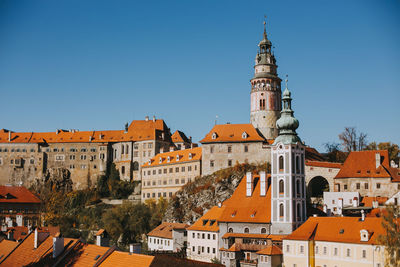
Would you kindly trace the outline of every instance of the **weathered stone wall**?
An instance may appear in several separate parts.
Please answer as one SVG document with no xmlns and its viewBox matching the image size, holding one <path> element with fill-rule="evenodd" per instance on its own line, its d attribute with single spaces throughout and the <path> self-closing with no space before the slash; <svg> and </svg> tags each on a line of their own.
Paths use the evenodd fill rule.
<svg viewBox="0 0 400 267">
<path fill-rule="evenodd" d="M 340 169 L 338 168 L 320 167 L 312 166 L 308 166 L 306 163 L 305 168 L 305 173 L 306 183 L 307 187 L 309 183 L 313 178 L 320 176 L 326 179 L 329 184 L 329 191 L 332 192 L 334 191 L 334 187 L 335 181 L 334 177 L 336 176 Z"/>
<path fill-rule="evenodd" d="M 207 175 L 221 169 L 230 167 L 235 165 L 237 162 L 242 163 L 257 164 L 266 162 L 270 162 L 270 146 L 262 142 L 237 142 L 233 143 L 215 143 L 203 144 L 202 149 L 202 174 Z M 231 146 L 231 152 L 228 152 Z M 230 160 L 231 166 L 228 165 Z"/>
<path fill-rule="evenodd" d="M 400 190 L 400 183 L 393 183 L 390 178 L 341 178 L 339 179 L 335 179 L 335 192 L 359 192 L 362 197 L 366 196 L 373 197 L 391 197 Z"/>
</svg>

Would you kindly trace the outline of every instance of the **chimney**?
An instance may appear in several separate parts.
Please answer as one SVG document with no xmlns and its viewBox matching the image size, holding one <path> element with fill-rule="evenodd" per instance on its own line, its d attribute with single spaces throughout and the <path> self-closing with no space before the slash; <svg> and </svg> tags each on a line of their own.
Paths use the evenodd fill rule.
<svg viewBox="0 0 400 267">
<path fill-rule="evenodd" d="M 34 232 L 34 247 L 35 249 L 38 248 L 38 247 L 41 243 L 42 242 L 48 237 L 49 233 L 47 232 L 39 232 L 37 227 Z"/>
<path fill-rule="evenodd" d="M 338 214 L 341 215 L 342 215 L 343 203 L 343 198 L 339 198 L 338 201 Z"/>
<path fill-rule="evenodd" d="M 170 152 L 176 151 L 175 150 L 174 146 L 170 146 Z"/>
<path fill-rule="evenodd" d="M 192 136 L 189 136 L 189 142 L 192 143 Z"/>
<path fill-rule="evenodd" d="M 156 117 L 154 115 L 153 117 L 153 122 L 157 121 L 156 120 Z"/>
<path fill-rule="evenodd" d="M 99 137 L 100 141 L 102 138 L 102 134 L 100 132 Z"/>
<path fill-rule="evenodd" d="M 149 120 L 149 116 L 146 116 L 145 119 L 145 121 L 148 121 Z"/>
<path fill-rule="evenodd" d="M 61 254 L 64 250 L 64 238 L 62 237 L 61 236 L 59 232 L 54 238 L 53 236 L 53 258 L 55 258 Z"/>
<path fill-rule="evenodd" d="M 9 131 L 8 134 L 8 140 L 10 143 L 11 139 L 11 131 Z"/>
<path fill-rule="evenodd" d="M 265 196 L 266 194 L 266 175 L 265 171 L 262 171 L 258 174 L 260 174 L 260 196 Z"/>
<path fill-rule="evenodd" d="M 129 254 L 133 254 L 134 252 L 134 246 L 135 245 L 131 244 L 129 246 Z"/>
<path fill-rule="evenodd" d="M 252 195 L 253 183 L 252 174 L 251 172 L 247 172 L 246 175 L 246 196 L 250 196 Z"/>
<path fill-rule="evenodd" d="M 376 168 L 378 168 L 381 164 L 381 156 L 379 152 L 378 151 L 375 155 L 376 164 Z"/>
<path fill-rule="evenodd" d="M 365 214 L 364 210 L 361 210 L 361 221 L 364 221 L 365 219 Z"/>
<path fill-rule="evenodd" d="M 158 153 L 163 153 L 164 149 L 163 147 L 160 147 L 160 152 Z"/>
<path fill-rule="evenodd" d="M 89 142 L 93 141 L 92 140 L 92 136 L 89 136 Z"/>
<path fill-rule="evenodd" d="M 327 206 L 325 203 L 323 206 L 323 212 L 326 213 L 327 213 Z"/>
<path fill-rule="evenodd" d="M 59 129 L 56 129 L 56 135 L 58 135 L 59 131 Z"/>
<path fill-rule="evenodd" d="M 374 208 L 378 208 L 379 206 L 379 202 L 377 200 L 373 200 L 375 201 L 372 201 L 372 207 Z"/>
<path fill-rule="evenodd" d="M 354 197 L 353 202 L 353 207 L 358 207 L 358 197 Z"/>
<path fill-rule="evenodd" d="M 10 229 L 7 233 L 7 239 L 10 240 L 14 240 L 14 229 Z"/>
<path fill-rule="evenodd" d="M 132 243 L 134 244 L 130 244 L 129 247 L 129 253 L 131 254 L 135 253 L 136 254 L 140 254 L 141 252 L 141 244 L 139 243 Z"/>
</svg>

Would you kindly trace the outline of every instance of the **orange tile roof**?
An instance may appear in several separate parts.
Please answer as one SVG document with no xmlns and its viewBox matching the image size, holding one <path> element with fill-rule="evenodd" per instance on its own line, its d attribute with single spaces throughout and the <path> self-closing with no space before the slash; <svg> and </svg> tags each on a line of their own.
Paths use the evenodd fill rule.
<svg viewBox="0 0 400 267">
<path fill-rule="evenodd" d="M 345 178 L 361 178 L 365 177 L 382 178 L 392 178 L 391 173 L 387 170 L 390 168 L 389 163 L 389 158 L 387 150 L 373 150 L 369 151 L 353 151 L 349 154 L 342 167 L 334 179 Z M 380 166 L 377 169 L 376 166 L 375 153 L 379 153 L 383 159 Z"/>
<path fill-rule="evenodd" d="M 279 235 L 271 234 L 267 237 L 274 241 L 282 241 L 282 239 L 283 239 L 288 235 Z"/>
<path fill-rule="evenodd" d="M 198 147 L 189 149 L 182 150 L 178 150 L 170 152 L 162 153 L 157 154 L 146 163 L 142 165 L 143 168 L 164 165 L 173 164 L 185 162 L 196 161 L 201 160 L 202 154 L 202 149 L 201 147 Z M 178 155 L 179 156 L 179 160 L 177 162 L 177 160 Z M 169 163 L 168 161 L 168 157 L 170 158 Z M 191 153 L 191 160 L 189 157 Z"/>
<path fill-rule="evenodd" d="M 184 229 L 188 227 L 189 225 L 182 223 L 176 223 L 164 222 L 158 226 L 150 232 L 149 231 L 148 236 L 154 236 L 159 237 L 172 239 L 172 230 L 175 229 Z"/>
<path fill-rule="evenodd" d="M 221 237 L 224 238 L 234 237 L 243 238 L 247 238 L 264 239 L 268 239 L 269 235 L 267 234 L 259 234 L 241 233 L 228 233 L 230 232 L 226 233 Z"/>
<path fill-rule="evenodd" d="M 388 197 L 372 197 L 364 196 L 361 202 L 366 207 L 372 207 L 374 201 L 378 201 L 378 203 L 380 206 L 385 204 L 385 203 L 388 199 Z"/>
<path fill-rule="evenodd" d="M 0 186 L 0 203 L 41 203 L 40 199 L 37 197 L 26 188 L 22 186 Z"/>
<path fill-rule="evenodd" d="M 15 241 L 11 241 L 9 240 L 3 239 L 0 243 L 0 256 L 1 256 L 0 260 L 7 256 L 8 254 L 14 250 L 14 249 L 18 244 L 19 243 Z"/>
<path fill-rule="evenodd" d="M 364 221 L 362 221 L 357 217 L 310 217 L 308 220 L 291 234 L 283 239 L 292 240 L 311 240 L 333 242 L 368 244 L 376 244 L 378 236 L 386 233 L 382 225 L 382 218 L 366 217 Z M 365 242 L 360 241 L 360 230 L 366 229 L 370 234 L 369 240 Z"/>
<path fill-rule="evenodd" d="M 257 254 L 266 255 L 281 255 L 283 254 L 281 248 L 275 245 L 268 245 L 267 247 L 263 249 L 256 252 Z"/>
<path fill-rule="evenodd" d="M 317 161 L 326 161 L 325 157 L 322 155 L 314 148 L 306 146 L 305 151 L 305 158 L 306 160 Z"/>
<path fill-rule="evenodd" d="M 219 125 L 215 125 L 211 130 L 200 142 L 203 143 L 231 142 L 247 142 L 262 141 L 266 141 L 257 131 L 252 124 L 221 124 Z M 247 138 L 243 138 L 242 136 L 243 132 L 247 134 Z M 213 139 L 212 136 L 214 132 L 217 138 Z"/>
<path fill-rule="evenodd" d="M 248 197 L 246 195 L 246 176 L 244 176 L 236 189 L 230 198 L 225 201 L 222 206 L 223 210 L 222 214 L 219 218 L 219 221 L 224 222 L 237 222 L 260 223 L 270 223 L 271 219 L 271 208 L 270 204 L 271 200 L 271 190 L 268 186 L 268 182 L 269 177 L 267 175 L 266 188 L 266 196 L 260 196 L 260 190 L 261 184 L 259 180 L 259 175 L 253 175 L 254 183 L 254 188 L 252 194 L 252 196 Z"/>
<path fill-rule="evenodd" d="M 1 129 L 0 132 L 0 143 L 81 143 L 98 142 L 96 143 L 109 142 L 139 141 L 156 139 L 157 131 L 163 131 L 167 128 L 163 120 L 157 120 L 154 122 L 151 120 L 133 120 L 130 125 L 127 132 L 123 130 L 89 131 L 75 131 L 59 130 L 52 132 L 11 132 L 11 141 L 9 141 L 9 130 Z"/>
<path fill-rule="evenodd" d="M 172 141 L 175 143 L 190 143 L 190 141 L 183 132 L 176 130 L 171 137 Z"/>
<path fill-rule="evenodd" d="M 7 229 L 7 233 L 11 231 L 13 231 L 13 239 L 17 241 L 24 239 L 28 234 L 28 227 L 22 226 L 17 226 L 13 227 L 8 227 Z"/>
<path fill-rule="evenodd" d="M 190 230 L 203 231 L 217 232 L 219 231 L 218 220 L 222 213 L 224 209 L 217 206 L 214 206 L 201 217 L 191 226 L 186 229 Z"/>
<path fill-rule="evenodd" d="M 99 266 L 104 267 L 130 266 L 138 266 L 142 267 L 151 266 L 152 261 L 154 260 L 154 256 L 143 255 L 139 254 L 131 254 L 124 252 L 117 251 L 113 251 L 103 262 L 101 262 Z"/>
<path fill-rule="evenodd" d="M 322 161 L 316 161 L 306 160 L 305 165 L 308 166 L 317 167 L 334 168 L 341 168 L 343 164 L 341 163 L 330 162 Z"/>
<path fill-rule="evenodd" d="M 79 242 L 66 256 L 61 262 L 61 266 L 92 266 L 99 261 L 106 252 L 112 248 L 107 247 L 103 247 L 95 245 Z"/>
<path fill-rule="evenodd" d="M 31 232 L 23 241 L 19 243 L 11 253 L 7 257 L 0 259 L 0 266 L 24 266 L 36 264 L 40 261 L 47 256 L 52 253 L 53 243 L 51 236 L 48 236 L 43 242 L 39 244 L 38 248 L 34 249 L 34 232 Z M 70 239 L 64 237 L 64 246 L 70 245 L 72 243 L 77 241 Z"/>
</svg>

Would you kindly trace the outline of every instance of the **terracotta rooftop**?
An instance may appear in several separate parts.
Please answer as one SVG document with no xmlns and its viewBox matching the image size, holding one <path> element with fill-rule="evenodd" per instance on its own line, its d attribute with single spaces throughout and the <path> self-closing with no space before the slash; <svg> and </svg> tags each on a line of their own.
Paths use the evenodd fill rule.
<svg viewBox="0 0 400 267">
<path fill-rule="evenodd" d="M 330 162 L 322 161 L 316 161 L 306 160 L 305 163 L 306 166 L 318 167 L 331 168 L 336 168 L 340 169 L 341 168 L 343 164 L 341 163 Z"/>
<path fill-rule="evenodd" d="M 382 225 L 382 218 L 366 217 L 364 221 L 362 221 L 357 217 L 310 217 L 308 220 L 291 234 L 283 239 L 292 240 L 309 240 L 335 242 L 365 244 L 376 244 L 378 236 L 386 233 Z M 360 241 L 360 230 L 364 230 L 363 229 L 368 231 L 370 234 L 368 241 Z"/>
<path fill-rule="evenodd" d="M 223 211 L 223 208 L 219 208 L 218 206 L 214 206 L 201 217 L 191 226 L 187 228 L 188 230 L 207 231 L 213 232 L 217 232 L 219 231 L 218 220 L 221 215 Z"/>
<path fill-rule="evenodd" d="M 40 199 L 37 197 L 26 188 L 22 186 L 0 186 L 0 203 L 41 203 Z"/>
<path fill-rule="evenodd" d="M 117 251 L 113 251 L 109 256 L 105 258 L 105 260 L 100 263 L 99 266 L 104 267 L 130 266 L 135 266 L 146 267 L 151 266 L 152 261 L 154 260 L 154 256 L 143 255 L 139 254 L 131 254 L 124 252 Z"/>
<path fill-rule="evenodd" d="M 326 161 L 325 157 L 321 154 L 314 148 L 306 146 L 305 151 L 305 158 L 306 160 L 315 161 Z"/>
<path fill-rule="evenodd" d="M 373 202 L 376 201 L 377 201 L 379 206 L 385 205 L 385 203 L 388 199 L 388 197 L 370 197 L 366 196 L 362 198 L 361 204 L 364 204 L 365 207 L 373 207 Z"/>
<path fill-rule="evenodd" d="M 207 133 L 205 137 L 199 142 L 203 143 L 207 143 L 228 142 L 247 142 L 262 141 L 266 141 L 264 137 L 259 134 L 252 124 L 220 124 L 214 126 L 209 133 Z M 271 140 L 271 144 L 274 142 Z"/>
<path fill-rule="evenodd" d="M 182 223 L 176 223 L 164 222 L 158 226 L 150 232 L 149 231 L 148 236 L 152 236 L 164 238 L 172 239 L 172 233 L 173 229 L 184 229 L 188 227 L 189 227 L 189 225 Z"/>
<path fill-rule="evenodd" d="M 372 150 L 368 151 L 353 151 L 349 154 L 342 167 L 334 179 L 347 178 L 365 178 L 369 177 L 376 178 L 391 178 L 395 182 L 400 182 L 400 178 L 399 169 L 391 168 L 389 164 L 389 156 L 387 150 Z M 376 154 L 380 154 L 381 161 L 380 165 L 376 169 Z"/>
<path fill-rule="evenodd" d="M 264 255 L 281 255 L 283 254 L 281 249 L 278 246 L 274 245 L 268 245 L 267 247 L 263 249 L 256 252 L 257 254 Z"/>
<path fill-rule="evenodd" d="M 152 158 L 146 163 L 142 165 L 143 168 L 151 166 L 158 166 L 163 165 L 174 164 L 184 162 L 196 161 L 201 160 L 202 154 L 202 149 L 201 147 L 197 147 L 195 148 L 180 150 L 178 150 L 164 153 L 160 153 L 156 155 Z"/>
<path fill-rule="evenodd" d="M 14 132 L 3 129 L 0 130 L 0 143 L 68 143 L 109 142 L 138 141 L 155 139 L 158 131 L 163 131 L 167 128 L 163 120 L 133 120 L 129 126 L 127 133 L 123 130 L 90 131 L 77 131 L 59 130 L 52 132 Z M 9 134 L 11 132 L 11 139 L 9 142 Z"/>
<path fill-rule="evenodd" d="M 10 253 L 18 244 L 18 242 L 14 241 L 9 241 L 11 240 L 2 239 L 4 240 L 0 241 L 0 261 Z"/>
<path fill-rule="evenodd" d="M 99 246 L 90 244 L 82 243 L 84 242 L 79 242 L 65 257 L 60 264 L 62 266 L 92 266 L 100 261 L 102 256 L 109 250 L 113 248 Z"/>
<path fill-rule="evenodd" d="M 189 143 L 191 142 L 183 132 L 176 130 L 171 137 L 172 141 L 172 142 L 177 143 Z"/>
</svg>

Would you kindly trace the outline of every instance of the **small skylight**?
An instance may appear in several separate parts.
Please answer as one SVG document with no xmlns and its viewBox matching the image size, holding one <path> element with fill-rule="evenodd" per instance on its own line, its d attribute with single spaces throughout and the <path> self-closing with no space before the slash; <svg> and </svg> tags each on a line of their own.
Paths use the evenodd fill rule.
<svg viewBox="0 0 400 267">
<path fill-rule="evenodd" d="M 344 232 L 344 229 L 342 229 L 338 232 L 341 234 L 345 233 Z"/>
</svg>

